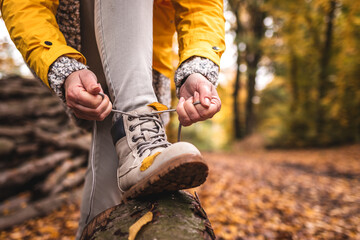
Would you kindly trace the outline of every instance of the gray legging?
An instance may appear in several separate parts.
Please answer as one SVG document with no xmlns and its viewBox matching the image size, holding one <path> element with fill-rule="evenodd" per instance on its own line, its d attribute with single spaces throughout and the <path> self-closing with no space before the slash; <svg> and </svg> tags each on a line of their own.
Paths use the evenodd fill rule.
<svg viewBox="0 0 360 240">
<path fill-rule="evenodd" d="M 101 0 L 81 0 L 81 20 L 82 42 L 82 52 L 86 57 L 91 70 L 95 73 L 105 92 L 109 94 L 115 108 L 124 111 L 129 111 L 149 103 L 157 101 L 152 85 L 152 46 L 153 0 L 133 0 L 129 1 Z M 99 213 L 119 203 L 122 195 L 118 189 L 116 173 L 118 165 L 118 160 L 110 134 L 112 115 L 101 122 L 94 122 L 92 145 L 89 157 L 89 164 L 86 176 L 81 208 L 81 214 L 77 238 L 79 238 L 85 225 Z"/>
</svg>

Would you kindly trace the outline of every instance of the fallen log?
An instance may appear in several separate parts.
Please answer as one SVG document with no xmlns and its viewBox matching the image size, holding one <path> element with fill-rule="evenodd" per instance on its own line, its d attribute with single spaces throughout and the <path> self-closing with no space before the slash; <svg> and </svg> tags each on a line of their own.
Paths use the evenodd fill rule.
<svg viewBox="0 0 360 240">
<path fill-rule="evenodd" d="M 15 83 L 9 83 L 3 84 L 1 89 L 0 90 L 0 99 L 6 99 L 4 100 L 13 99 L 23 99 L 31 97 L 47 96 L 51 95 L 51 92 L 47 89 L 43 87 L 36 84 L 33 86 L 29 86 L 25 87 L 24 88 L 23 83 L 19 82 Z"/>
<path fill-rule="evenodd" d="M 16 146 L 15 142 L 10 139 L 6 138 L 1 138 L 0 136 L 0 156 L 4 155 L 8 155 L 9 154 L 15 150 L 15 144 Z"/>
<path fill-rule="evenodd" d="M 80 197 L 82 190 L 77 189 L 72 192 L 56 195 L 40 200 L 34 203 L 28 205 L 27 207 L 20 210 L 11 215 L 5 216 L 0 217 L 0 230 L 12 227 L 21 223 L 27 220 L 32 219 L 36 217 L 41 217 L 47 215 L 53 211 L 59 208 L 68 202 L 77 202 Z"/>
<path fill-rule="evenodd" d="M 131 200 L 106 210 L 98 215 L 87 225 L 82 234 L 81 239 L 84 240 L 90 239 L 94 240 L 107 239 L 109 240 L 114 239 L 118 240 L 121 239 L 152 239 L 164 240 L 171 239 L 188 240 L 201 239 L 210 239 L 214 240 L 215 236 L 210 223 L 205 212 L 201 206 L 199 199 L 183 191 L 172 193 L 166 193 L 141 199 Z"/>
<path fill-rule="evenodd" d="M 83 183 L 85 179 L 86 168 L 83 168 L 73 173 L 69 173 L 65 179 L 60 183 L 54 186 L 53 190 L 51 191 L 51 195 L 55 195 L 56 194 L 76 187 Z"/>
<path fill-rule="evenodd" d="M 9 120 L 10 121 L 29 118 L 34 117 L 54 117 L 58 115 L 62 115 L 66 116 L 64 109 L 64 107 L 60 104 L 58 99 L 49 97 L 39 99 L 37 98 L 30 99 L 25 102 L 22 100 L 13 100 L 5 102 L 0 102 L 0 118 L 3 121 Z"/>
<path fill-rule="evenodd" d="M 46 144 L 51 144 L 59 148 L 73 149 L 78 150 L 89 151 L 90 147 L 91 139 L 91 135 L 89 134 L 81 135 L 75 138 L 72 137 L 72 135 L 75 131 L 79 132 L 77 131 L 79 130 L 69 131 L 69 133 L 57 134 L 49 133 L 45 131 L 40 129 L 36 129 L 35 132 L 35 137 L 41 142 L 48 143 Z"/>
<path fill-rule="evenodd" d="M 59 183 L 60 185 L 62 181 L 66 181 L 64 179 L 68 173 L 75 169 L 79 167 L 86 161 L 86 157 L 85 156 L 81 156 L 74 159 L 64 161 L 60 166 L 56 168 L 56 170 L 49 174 L 49 175 L 45 180 L 41 186 L 39 187 L 40 191 L 44 194 L 61 192 L 59 191 L 63 190 L 61 189 L 56 190 Z M 64 186 L 67 183 L 63 183 Z M 73 186 L 70 183 L 70 187 Z"/>
<path fill-rule="evenodd" d="M 30 161 L 14 169 L 8 169 L 0 172 L 0 189 L 5 188 L 11 187 L 23 184 L 27 182 L 31 179 L 37 176 L 41 175 L 50 170 L 55 168 L 59 163 L 65 159 L 70 157 L 71 153 L 68 151 L 60 151 L 49 155 L 45 157 L 34 161 Z"/>
<path fill-rule="evenodd" d="M 18 195 L 8 199 L 7 200 L 0 203 L 0 218 L 7 215 L 12 214 L 12 213 L 17 211 L 22 208 L 25 208 L 30 200 L 31 196 L 31 194 L 28 190 L 27 192 L 24 192 Z"/>
<path fill-rule="evenodd" d="M 15 138 L 28 135 L 33 132 L 33 127 L 29 125 L 25 126 L 0 126 L 0 136 L 10 137 L 15 139 Z"/>
</svg>

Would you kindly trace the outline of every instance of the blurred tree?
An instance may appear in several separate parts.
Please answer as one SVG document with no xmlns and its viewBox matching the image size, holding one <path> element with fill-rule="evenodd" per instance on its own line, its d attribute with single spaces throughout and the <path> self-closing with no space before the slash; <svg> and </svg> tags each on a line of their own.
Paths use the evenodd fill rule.
<svg viewBox="0 0 360 240">
<path fill-rule="evenodd" d="M 272 145 L 281 146 L 321 146 L 358 141 L 360 137 L 360 79 L 360 3 L 348 0 L 313 0 L 309 1 L 295 0 L 290 2 L 281 0 L 268 0 L 264 7 L 274 21 L 274 36 L 266 39 L 262 45 L 264 54 L 272 60 L 277 78 L 282 79 L 284 84 L 272 85 L 270 89 L 265 89 L 262 94 L 260 113 L 268 112 L 261 117 L 263 126 L 267 126 L 268 133 L 271 133 Z M 286 88 L 286 95 L 290 96 L 289 101 L 276 102 L 276 99 L 271 100 L 271 94 L 277 88 Z M 281 124 L 281 127 L 270 127 L 269 122 Z M 275 110 L 271 117 L 268 109 L 281 109 L 281 113 Z M 277 116 L 281 121 L 273 121 Z M 276 128 L 278 133 L 273 133 Z"/>
<path fill-rule="evenodd" d="M 237 47 L 237 72 L 234 85 L 233 97 L 234 99 L 234 120 L 235 138 L 239 139 L 246 135 L 251 134 L 253 130 L 255 121 L 254 114 L 253 99 L 255 95 L 255 87 L 256 73 L 258 69 L 258 65 L 262 56 L 261 42 L 264 37 L 265 29 L 263 22 L 266 16 L 266 13 L 263 8 L 264 0 L 229 0 L 230 7 L 236 18 L 236 25 L 234 29 L 236 34 L 235 43 Z M 244 61 L 247 67 L 246 75 L 247 79 L 247 95 L 245 111 L 245 126 L 244 133 L 242 132 L 241 123 L 241 117 L 239 107 L 239 94 L 241 85 L 240 81 L 241 77 L 241 65 Z"/>
<path fill-rule="evenodd" d="M 236 68 L 236 75 L 233 90 L 233 123 L 235 136 L 235 139 L 241 139 L 243 136 L 243 132 L 241 120 L 241 113 L 240 108 L 239 97 L 241 86 L 241 74 L 240 70 L 241 58 L 242 52 L 239 46 L 241 42 L 240 37 L 243 30 L 242 25 L 240 19 L 240 8 L 241 0 L 229 0 L 228 2 L 231 10 L 234 14 L 236 18 L 236 25 L 233 27 L 236 35 L 235 39 L 235 43 L 237 51 Z"/>
<path fill-rule="evenodd" d="M 326 96 L 327 91 L 329 87 L 329 75 L 330 71 L 329 67 L 332 54 L 333 29 L 334 28 L 335 12 L 337 3 L 336 0 L 328 0 L 328 6 L 326 6 L 327 13 L 325 19 L 326 25 L 326 29 L 325 36 L 320 59 L 320 66 L 318 84 L 317 89 L 318 87 L 318 95 L 316 103 L 317 103 L 317 110 L 316 127 L 317 135 L 323 135 L 323 128 L 325 123 L 325 119 L 324 117 L 325 113 L 325 109 L 322 103 L 323 100 Z"/>
<path fill-rule="evenodd" d="M 11 52 L 10 44 L 6 41 L 3 39 L 1 39 L 0 42 L 0 77 L 4 77 L 8 75 L 17 74 L 19 73 L 19 66 L 16 64 L 12 55 Z"/>
</svg>

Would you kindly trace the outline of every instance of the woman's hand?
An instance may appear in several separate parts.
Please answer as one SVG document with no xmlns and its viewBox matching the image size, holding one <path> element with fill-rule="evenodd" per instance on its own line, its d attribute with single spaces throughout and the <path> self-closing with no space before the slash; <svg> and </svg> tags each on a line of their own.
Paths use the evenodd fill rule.
<svg viewBox="0 0 360 240">
<path fill-rule="evenodd" d="M 88 120 L 94 120 L 101 121 L 105 119 L 110 113 L 112 109 L 112 105 L 107 95 L 103 97 L 98 94 L 103 91 L 99 83 L 97 83 L 97 79 L 94 73 L 86 69 L 82 70 L 76 71 L 69 75 L 65 81 L 64 85 L 65 91 L 65 96 L 68 107 L 72 109 L 76 117 Z"/>
<path fill-rule="evenodd" d="M 189 126 L 193 123 L 211 118 L 221 109 L 221 101 L 215 88 L 212 83 L 207 80 L 203 75 L 196 73 L 190 75 L 180 89 L 179 96 L 180 94 L 180 99 L 176 109 L 180 123 L 184 126 Z M 200 102 L 200 104 L 193 105 L 196 102 Z"/>
</svg>

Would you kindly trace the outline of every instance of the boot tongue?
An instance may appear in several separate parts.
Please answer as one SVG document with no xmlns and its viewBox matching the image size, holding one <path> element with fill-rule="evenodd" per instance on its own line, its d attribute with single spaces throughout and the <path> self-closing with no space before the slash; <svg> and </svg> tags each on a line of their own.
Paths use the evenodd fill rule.
<svg viewBox="0 0 360 240">
<path fill-rule="evenodd" d="M 148 106 L 146 106 L 136 109 L 136 113 L 137 115 L 148 114 L 155 111 L 152 107 Z M 141 129 L 157 129 L 158 127 L 155 123 L 154 121 L 147 121 L 140 125 Z M 145 138 L 145 141 L 149 141 L 151 140 L 151 136 L 155 134 L 155 132 L 147 131 L 146 130 L 142 132 Z M 140 123 L 141 122 L 145 121 L 141 116 L 139 119 Z M 145 119 L 145 117 L 148 118 L 152 116 L 144 116 Z M 156 117 L 154 116 L 153 116 L 154 118 Z"/>
</svg>

